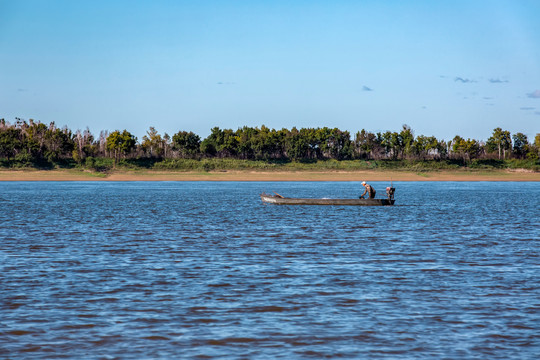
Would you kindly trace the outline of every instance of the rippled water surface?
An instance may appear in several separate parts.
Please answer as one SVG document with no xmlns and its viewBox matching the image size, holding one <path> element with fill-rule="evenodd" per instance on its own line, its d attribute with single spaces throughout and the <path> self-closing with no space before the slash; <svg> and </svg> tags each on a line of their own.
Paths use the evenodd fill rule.
<svg viewBox="0 0 540 360">
<path fill-rule="evenodd" d="M 361 192 L 359 183 L 313 182 L 266 183 L 240 182 L 0 182 L 0 358 L 30 358 L 176 358 L 265 359 L 376 358 L 532 359 L 540 353 L 540 183 L 396 183 L 396 207 L 283 206 L 261 204 L 258 194 L 264 191 L 299 197 L 355 197 Z M 380 196 L 388 184 L 374 182 Z"/>
</svg>

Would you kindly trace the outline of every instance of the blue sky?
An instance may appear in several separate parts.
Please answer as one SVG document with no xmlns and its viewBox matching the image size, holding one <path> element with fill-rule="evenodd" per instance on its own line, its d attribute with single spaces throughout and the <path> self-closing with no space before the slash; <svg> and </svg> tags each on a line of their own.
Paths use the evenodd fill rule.
<svg viewBox="0 0 540 360">
<path fill-rule="evenodd" d="M 205 138 L 212 127 L 231 128 L 265 125 L 272 128 L 313 127 L 337 127 L 343 130 L 399 131 L 404 123 L 410 125 L 416 133 L 449 140 L 458 134 L 466 138 L 487 139 L 495 127 L 527 134 L 531 141 L 540 130 L 540 1 L 292 1 L 118 1 L 0 0 L 0 116 L 11 122 L 17 117 L 55 123 L 73 130 L 88 128 L 96 135 L 102 130 L 128 130 L 141 139 L 150 125 L 171 135 L 180 130 L 193 131 Z"/>
</svg>

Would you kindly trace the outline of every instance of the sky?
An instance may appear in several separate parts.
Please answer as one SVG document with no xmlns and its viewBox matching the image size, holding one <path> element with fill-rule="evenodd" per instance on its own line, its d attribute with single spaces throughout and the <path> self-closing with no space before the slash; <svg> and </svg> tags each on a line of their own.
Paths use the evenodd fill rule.
<svg viewBox="0 0 540 360">
<path fill-rule="evenodd" d="M 128 130 L 140 140 L 150 126 L 171 136 L 178 131 L 192 131 L 205 138 L 213 127 L 235 130 L 243 126 L 272 128 L 335 127 L 355 133 L 363 129 L 373 132 L 398 131 L 407 123 L 417 135 L 435 136 L 450 141 L 455 135 L 486 141 L 495 128 L 525 133 L 531 141 L 540 130 L 540 1 L 507 0 L 400 1 L 336 0 L 213 1 L 115 0 L 0 0 L 0 118 L 13 123 L 16 117 L 84 130 L 87 126 L 97 136 L 101 130 Z"/>
</svg>

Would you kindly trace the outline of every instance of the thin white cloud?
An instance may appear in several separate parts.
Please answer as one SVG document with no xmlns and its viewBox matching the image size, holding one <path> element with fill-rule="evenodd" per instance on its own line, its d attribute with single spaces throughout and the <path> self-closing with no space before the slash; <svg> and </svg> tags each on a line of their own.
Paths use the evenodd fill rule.
<svg viewBox="0 0 540 360">
<path fill-rule="evenodd" d="M 491 83 L 509 83 L 509 81 L 507 80 L 505 80 L 497 78 L 490 78 L 488 81 Z"/>
<path fill-rule="evenodd" d="M 540 99 L 540 90 L 536 90 L 532 92 L 527 94 L 527 97 L 532 98 L 536 98 Z"/>
<path fill-rule="evenodd" d="M 476 81 L 471 79 L 459 77 L 455 77 L 454 80 L 455 82 L 468 83 L 475 83 Z"/>
</svg>

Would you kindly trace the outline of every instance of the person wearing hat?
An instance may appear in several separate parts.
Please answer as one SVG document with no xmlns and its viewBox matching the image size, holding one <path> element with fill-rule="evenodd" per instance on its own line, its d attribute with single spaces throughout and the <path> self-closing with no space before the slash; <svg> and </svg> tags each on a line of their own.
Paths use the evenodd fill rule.
<svg viewBox="0 0 540 360">
<path fill-rule="evenodd" d="M 364 192 L 360 197 L 360 198 L 364 198 L 364 195 L 367 193 L 370 199 L 374 198 L 376 193 L 375 189 L 364 181 L 363 180 L 361 184 L 365 187 L 365 191 Z"/>
</svg>

